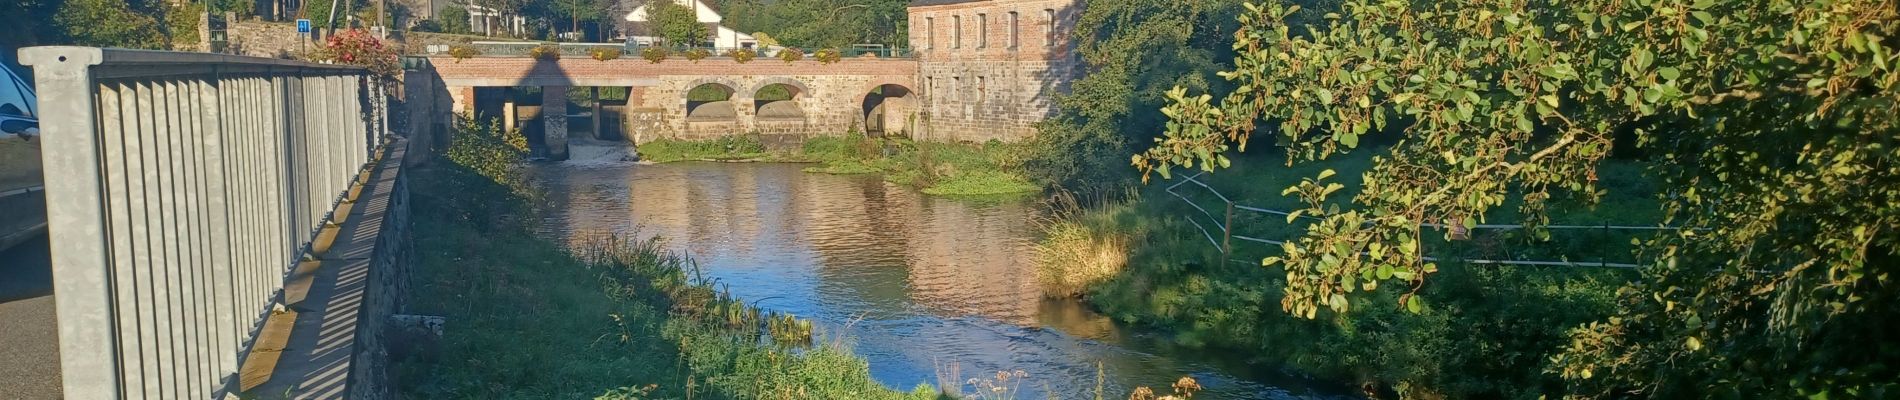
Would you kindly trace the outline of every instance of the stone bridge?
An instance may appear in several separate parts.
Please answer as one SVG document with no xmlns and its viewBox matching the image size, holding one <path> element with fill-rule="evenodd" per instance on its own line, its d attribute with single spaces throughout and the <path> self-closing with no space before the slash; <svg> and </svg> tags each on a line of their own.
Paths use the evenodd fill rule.
<svg viewBox="0 0 1900 400">
<path fill-rule="evenodd" d="M 640 143 L 662 138 L 703 139 L 742 133 L 797 136 L 838 135 L 855 132 L 908 135 L 919 130 L 918 61 L 901 59 L 848 59 L 828 64 L 810 60 L 790 62 L 763 57 L 743 63 L 725 57 L 694 61 L 675 58 L 656 63 L 635 57 L 603 61 L 586 58 L 543 60 L 521 57 L 433 58 L 429 60 L 453 101 L 453 111 L 489 114 L 495 99 L 478 97 L 505 95 L 510 91 L 476 90 L 482 88 L 540 87 L 543 106 L 536 110 L 542 123 L 541 140 L 550 158 L 564 158 L 568 133 L 568 114 L 566 97 L 569 89 L 617 87 L 628 89 L 625 106 L 613 105 L 604 110 L 596 100 L 593 115 L 606 117 L 608 127 L 617 127 L 627 140 Z M 518 118 L 514 99 L 501 99 L 500 116 L 510 127 Z"/>
</svg>

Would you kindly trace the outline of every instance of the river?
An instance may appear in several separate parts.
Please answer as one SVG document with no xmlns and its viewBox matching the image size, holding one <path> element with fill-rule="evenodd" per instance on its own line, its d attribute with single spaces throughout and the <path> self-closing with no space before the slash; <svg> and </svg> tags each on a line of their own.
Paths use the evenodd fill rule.
<svg viewBox="0 0 1900 400">
<path fill-rule="evenodd" d="M 844 176 L 804 173 L 799 164 L 687 163 L 644 165 L 624 161 L 624 148 L 576 145 L 572 162 L 536 165 L 534 173 L 551 195 L 545 233 L 574 242 L 599 233 L 663 237 L 672 249 L 692 254 L 705 277 L 766 309 L 813 319 L 827 340 L 839 340 L 870 362 L 872 376 L 891 388 L 906 390 L 920 383 L 954 382 L 970 392 L 966 379 L 1017 370 L 1026 372 L 1021 398 L 1047 398 L 1045 388 L 1060 398 L 1093 398 L 1099 369 L 1105 377 L 1105 399 L 1125 398 L 1133 386 L 1150 386 L 1162 393 L 1180 376 L 1192 376 L 1206 388 L 1196 399 L 1261 399 L 1332 398 L 1341 391 L 1226 358 L 1168 347 L 1163 339 L 1128 330 L 1072 301 L 1041 298 L 1031 257 L 1040 210 L 1032 199 L 967 200 L 931 197 L 872 175 Z M 961 377 L 939 379 L 953 370 Z"/>
</svg>

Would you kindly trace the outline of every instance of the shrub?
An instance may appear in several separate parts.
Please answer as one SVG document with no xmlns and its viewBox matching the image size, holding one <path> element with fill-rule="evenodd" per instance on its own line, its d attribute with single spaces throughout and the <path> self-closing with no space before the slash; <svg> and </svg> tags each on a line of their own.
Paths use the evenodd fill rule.
<svg viewBox="0 0 1900 400">
<path fill-rule="evenodd" d="M 477 56 L 481 54 L 480 50 L 470 46 L 460 45 L 456 45 L 449 48 L 448 53 L 451 57 L 455 58 L 457 63 L 463 60 Z"/>
<path fill-rule="evenodd" d="M 814 59 L 824 64 L 831 64 L 840 61 L 842 57 L 842 53 L 838 50 L 834 48 L 828 48 L 819 50 L 813 54 Z"/>
<path fill-rule="evenodd" d="M 791 47 L 782 49 L 778 53 L 778 58 L 788 63 L 792 63 L 803 59 L 805 55 L 802 49 Z"/>
<path fill-rule="evenodd" d="M 543 44 L 529 49 L 527 55 L 532 58 L 539 60 L 560 60 L 561 52 L 558 46 L 551 44 Z"/>
<path fill-rule="evenodd" d="M 621 49 L 605 47 L 597 47 L 589 50 L 589 53 L 592 58 L 603 62 L 620 58 L 624 54 Z"/>
<path fill-rule="evenodd" d="M 685 51 L 683 54 L 686 59 L 696 62 L 707 57 L 711 54 L 707 49 L 695 48 Z"/>
<path fill-rule="evenodd" d="M 402 71 L 394 48 L 386 45 L 365 30 L 359 29 L 350 29 L 328 37 L 324 46 L 311 53 L 311 57 L 316 60 L 348 65 L 365 66 L 373 73 L 380 76 L 391 77 L 398 75 Z"/>
<path fill-rule="evenodd" d="M 725 54 L 725 56 L 729 57 L 742 64 L 750 61 L 757 57 L 757 52 L 751 49 L 740 48 L 740 49 L 728 50 Z"/>
<path fill-rule="evenodd" d="M 670 55 L 670 51 L 663 47 L 647 47 L 641 50 L 641 56 L 652 63 L 658 63 L 664 61 Z"/>
</svg>

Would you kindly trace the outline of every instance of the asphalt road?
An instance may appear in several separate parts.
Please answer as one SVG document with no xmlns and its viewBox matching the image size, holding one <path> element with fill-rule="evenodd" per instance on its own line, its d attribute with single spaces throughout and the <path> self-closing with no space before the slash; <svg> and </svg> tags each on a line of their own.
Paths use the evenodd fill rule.
<svg viewBox="0 0 1900 400">
<path fill-rule="evenodd" d="M 57 399 L 61 398 L 57 329 L 47 237 L 41 236 L 0 253 L 0 399 L 20 399 L 24 400 Z"/>
</svg>

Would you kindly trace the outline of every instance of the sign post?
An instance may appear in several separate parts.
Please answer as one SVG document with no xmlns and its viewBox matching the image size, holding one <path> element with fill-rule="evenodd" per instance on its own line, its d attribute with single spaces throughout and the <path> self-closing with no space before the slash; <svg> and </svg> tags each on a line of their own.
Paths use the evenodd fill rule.
<svg viewBox="0 0 1900 400">
<path fill-rule="evenodd" d="M 309 42 L 311 34 L 312 28 L 311 20 L 307 19 L 297 19 L 296 22 L 297 31 L 300 38 L 299 43 L 299 51 L 301 52 L 308 51 L 305 48 L 305 43 Z"/>
</svg>

